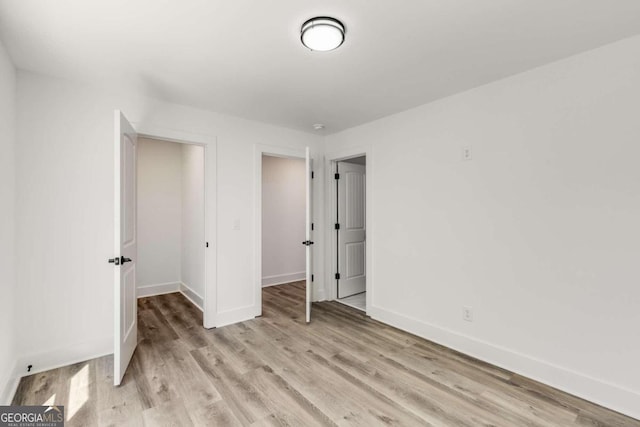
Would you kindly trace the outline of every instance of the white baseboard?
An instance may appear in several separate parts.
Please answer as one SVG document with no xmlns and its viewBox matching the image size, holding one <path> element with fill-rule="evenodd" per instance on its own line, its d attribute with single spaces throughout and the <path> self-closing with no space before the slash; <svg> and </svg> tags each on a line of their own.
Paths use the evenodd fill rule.
<svg viewBox="0 0 640 427">
<path fill-rule="evenodd" d="M 0 396 L 0 404 L 9 404 L 13 398 L 17 389 L 20 379 L 25 376 L 31 375 L 96 358 L 108 355 L 113 353 L 113 342 L 111 338 L 107 340 L 103 339 L 90 342 L 82 343 L 66 348 L 62 348 L 46 352 L 32 354 L 18 359 L 6 384 Z M 31 371 L 27 371 L 28 365 L 32 365 Z"/>
<path fill-rule="evenodd" d="M 0 405 L 10 405 L 17 390 L 18 384 L 19 386 L 20 377 L 17 372 L 17 362 L 13 364 L 12 368 L 9 372 L 7 378 L 4 379 L 2 385 L 0 389 Z"/>
<path fill-rule="evenodd" d="M 370 307 L 368 313 L 372 318 L 489 363 L 548 385 L 597 404 L 640 420 L 640 393 L 538 359 L 437 326 L 378 307 Z"/>
<path fill-rule="evenodd" d="M 106 340 L 102 339 L 84 343 L 80 343 L 73 346 L 40 353 L 35 353 L 22 357 L 17 360 L 4 384 L 0 384 L 0 405 L 10 405 L 19 383 L 22 377 L 62 367 L 111 354 L 113 353 L 113 340 L 110 338 Z M 186 285 L 180 282 L 173 282 L 141 287 L 137 290 L 138 298 L 175 292 L 180 292 L 202 311 L 203 298 Z M 32 365 L 31 371 L 27 371 L 28 365 Z"/>
<path fill-rule="evenodd" d="M 196 292 L 189 286 L 182 282 L 180 285 L 180 292 L 197 307 L 201 311 L 203 311 L 204 302 L 204 298 Z"/>
<path fill-rule="evenodd" d="M 252 305 L 229 311 L 221 312 L 217 313 L 216 320 L 216 327 L 220 327 L 252 319 L 257 316 L 256 311 L 256 305 Z"/>
<path fill-rule="evenodd" d="M 137 289 L 137 298 L 147 297 L 152 296 L 166 294 L 170 293 L 179 292 L 182 284 L 181 282 L 168 282 L 166 283 L 154 284 L 150 285 L 140 286 Z"/>
<path fill-rule="evenodd" d="M 94 340 L 90 342 L 80 343 L 69 347 L 56 349 L 51 351 L 33 354 L 19 358 L 18 363 L 18 374 L 20 377 L 61 367 L 108 355 L 113 353 L 113 340 L 111 336 L 107 339 Z M 27 372 L 27 365 L 32 365 L 31 371 Z"/>
<path fill-rule="evenodd" d="M 147 297 L 167 294 L 170 293 L 180 292 L 198 308 L 203 312 L 204 298 L 183 282 L 168 282 L 166 283 L 155 284 L 142 286 L 137 288 L 137 298 Z"/>
<path fill-rule="evenodd" d="M 305 280 L 306 276 L 306 271 L 300 272 L 283 274 L 270 276 L 266 276 L 262 278 L 262 287 L 265 287 L 278 285 L 298 281 Z"/>
</svg>

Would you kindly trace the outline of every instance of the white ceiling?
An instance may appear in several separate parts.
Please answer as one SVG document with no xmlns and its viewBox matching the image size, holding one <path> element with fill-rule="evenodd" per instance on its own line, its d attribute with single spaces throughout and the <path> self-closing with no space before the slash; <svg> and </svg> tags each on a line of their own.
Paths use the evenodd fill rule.
<svg viewBox="0 0 640 427">
<path fill-rule="evenodd" d="M 639 33 L 640 29 L 640 0 L 277 0 L 0 0 L 0 36 L 19 68 L 55 76 L 131 88 L 158 98 L 311 132 L 313 123 L 326 123 L 325 133 L 332 133 Z M 299 41 L 299 27 L 307 18 L 325 14 L 339 19 L 347 26 L 347 42 L 334 52 L 309 52 Z"/>
</svg>

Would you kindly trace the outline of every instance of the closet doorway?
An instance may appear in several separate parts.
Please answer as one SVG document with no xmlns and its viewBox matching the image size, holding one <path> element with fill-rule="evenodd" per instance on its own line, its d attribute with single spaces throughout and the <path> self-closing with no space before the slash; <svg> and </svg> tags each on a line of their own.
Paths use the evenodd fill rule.
<svg viewBox="0 0 640 427">
<path fill-rule="evenodd" d="M 166 141 L 139 136 L 138 140 L 137 157 L 137 213 L 138 253 L 136 269 L 137 297 L 143 297 L 180 292 L 202 312 L 204 304 L 205 282 L 205 252 L 204 181 L 204 146 Z"/>
<path fill-rule="evenodd" d="M 304 158 L 283 157 L 263 154 L 261 161 L 261 223 L 261 261 L 262 311 L 276 310 L 285 311 L 290 315 L 302 318 L 305 316 L 306 290 L 306 259 L 305 246 L 301 244 L 305 240 L 306 218 L 306 166 Z"/>
</svg>

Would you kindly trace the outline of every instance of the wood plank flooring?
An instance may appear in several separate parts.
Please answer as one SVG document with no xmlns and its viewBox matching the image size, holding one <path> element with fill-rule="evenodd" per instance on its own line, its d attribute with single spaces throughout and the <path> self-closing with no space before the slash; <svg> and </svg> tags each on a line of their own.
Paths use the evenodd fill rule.
<svg viewBox="0 0 640 427">
<path fill-rule="evenodd" d="M 349 425 L 450 426 L 640 426 L 640 422 L 369 319 L 361 312 L 337 303 L 327 302 L 313 304 L 313 322 L 309 325 L 304 324 L 304 282 L 265 288 L 263 292 L 263 317 L 213 330 L 202 329 L 202 313 L 179 293 L 139 299 L 139 344 L 121 387 L 112 387 L 112 356 L 104 357 L 22 378 L 13 403 L 23 405 L 47 403 L 65 405 L 69 426 L 82 425 L 117 426 L 121 425 L 178 426 L 345 426 Z"/>
</svg>

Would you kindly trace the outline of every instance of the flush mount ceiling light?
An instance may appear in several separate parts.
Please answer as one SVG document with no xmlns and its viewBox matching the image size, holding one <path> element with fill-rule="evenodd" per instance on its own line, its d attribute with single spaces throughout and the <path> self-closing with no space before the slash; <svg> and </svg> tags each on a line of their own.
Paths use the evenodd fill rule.
<svg viewBox="0 0 640 427">
<path fill-rule="evenodd" d="M 327 17 L 315 17 L 305 22 L 301 28 L 301 40 L 304 46 L 313 51 L 329 51 L 337 48 L 344 42 L 345 34 L 345 27 L 341 22 L 333 18 Z"/>
</svg>

